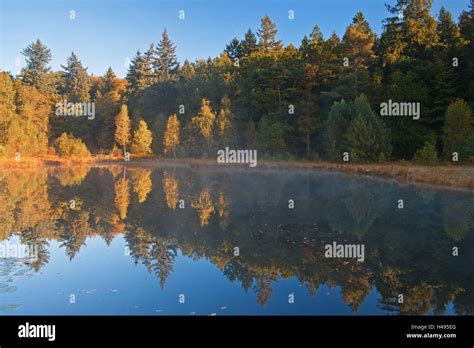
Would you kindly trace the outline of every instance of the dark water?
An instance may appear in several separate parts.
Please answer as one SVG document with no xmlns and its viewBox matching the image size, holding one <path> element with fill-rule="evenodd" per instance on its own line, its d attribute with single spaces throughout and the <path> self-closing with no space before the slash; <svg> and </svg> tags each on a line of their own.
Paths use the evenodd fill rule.
<svg viewBox="0 0 474 348">
<path fill-rule="evenodd" d="M 305 315 L 358 314 L 415 314 L 419 315 L 440 314 L 474 315 L 474 194 L 432 189 L 361 177 L 323 172 L 242 170 L 238 172 L 167 167 L 156 170 L 115 166 L 106 168 L 53 168 L 32 171 L 16 170 L 0 172 L 0 245 L 4 253 L 0 259 L 0 314 L 133 314 L 158 315 L 301 314 Z M 364 245 L 364 260 L 325 257 L 325 245 L 334 243 Z M 403 199 L 403 209 L 398 209 L 399 199 Z M 289 200 L 294 200 L 294 209 L 289 209 Z M 21 246 L 30 253 L 20 254 Z"/>
</svg>

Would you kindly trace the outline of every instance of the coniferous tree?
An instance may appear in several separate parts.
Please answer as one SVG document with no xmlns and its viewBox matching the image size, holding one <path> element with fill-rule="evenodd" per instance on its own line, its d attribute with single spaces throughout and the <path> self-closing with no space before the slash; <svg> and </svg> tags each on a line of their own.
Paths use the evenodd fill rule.
<svg viewBox="0 0 474 348">
<path fill-rule="evenodd" d="M 239 40 L 235 37 L 234 37 L 228 45 L 227 43 L 225 50 L 224 50 L 233 61 L 236 61 L 236 59 L 240 59 L 242 55 L 241 50 L 242 52 L 241 44 Z"/>
<path fill-rule="evenodd" d="M 66 66 L 60 65 L 64 70 L 63 78 L 64 80 L 64 93 L 68 96 L 68 100 L 72 102 L 86 102 L 90 100 L 89 92 L 90 86 L 90 82 L 89 77 L 87 73 L 87 68 L 84 68 L 81 62 L 73 51 L 70 56 L 67 58 L 67 62 Z"/>
<path fill-rule="evenodd" d="M 112 91 L 115 87 L 115 82 L 117 78 L 111 67 L 109 67 L 103 77 L 103 82 L 101 90 L 101 94 L 104 95 Z"/>
<path fill-rule="evenodd" d="M 128 94 L 133 95 L 147 87 L 147 77 L 145 64 L 145 60 L 140 51 L 138 50 L 135 56 L 132 60 L 127 73 L 126 79 L 128 83 L 127 90 L 128 90 Z"/>
<path fill-rule="evenodd" d="M 157 76 L 153 68 L 155 52 L 155 44 L 151 43 L 148 50 L 147 50 L 143 56 L 143 71 L 144 75 L 145 83 L 146 86 L 150 86 L 157 81 Z"/>
<path fill-rule="evenodd" d="M 162 34 L 162 37 L 156 48 L 156 54 L 154 64 L 154 68 L 156 72 L 161 80 L 167 80 L 171 78 L 176 73 L 179 66 L 178 61 L 176 55 L 176 47 L 169 38 L 167 30 L 165 28 Z"/>
<path fill-rule="evenodd" d="M 257 51 L 258 47 L 257 41 L 255 35 L 251 30 L 252 29 L 248 29 L 243 40 L 240 43 L 240 51 L 241 57 L 248 57 L 251 53 Z"/>
<path fill-rule="evenodd" d="M 32 43 L 26 48 L 21 52 L 26 58 L 26 67 L 22 68 L 21 74 L 21 78 L 24 83 L 34 86 L 41 89 L 45 76 L 50 70 L 49 64 L 51 60 L 51 51 L 38 39 Z"/>
<path fill-rule="evenodd" d="M 348 84 L 354 86 L 352 97 L 359 95 L 360 90 L 359 86 L 364 78 L 368 84 L 369 82 L 369 78 L 367 74 L 363 75 L 359 73 L 362 70 L 366 70 L 369 66 L 371 58 L 374 56 L 373 48 L 375 43 L 375 36 L 364 16 L 361 12 L 358 12 L 353 19 L 352 23 L 347 28 L 342 41 L 342 53 L 348 60 L 348 71 L 350 71 L 349 78 Z M 343 78 L 341 83 L 347 83 Z M 353 84 L 349 82 L 351 79 Z"/>
<path fill-rule="evenodd" d="M 259 37 L 259 41 L 258 45 L 260 49 L 267 51 L 268 50 L 279 50 L 282 48 L 282 44 L 280 40 L 276 40 L 276 36 L 277 30 L 276 25 L 272 21 L 268 15 L 265 15 L 261 20 L 261 26 L 257 32 L 257 36 Z"/>
</svg>

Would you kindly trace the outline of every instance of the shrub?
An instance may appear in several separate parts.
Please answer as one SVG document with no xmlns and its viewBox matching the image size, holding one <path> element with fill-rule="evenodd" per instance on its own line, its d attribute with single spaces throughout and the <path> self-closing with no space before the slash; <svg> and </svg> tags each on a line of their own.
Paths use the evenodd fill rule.
<svg viewBox="0 0 474 348">
<path fill-rule="evenodd" d="M 381 120 L 370 110 L 365 114 L 359 114 L 352 122 L 345 136 L 345 138 L 351 154 L 356 161 L 368 161 L 370 162 L 383 161 L 389 158 L 392 150 L 389 132 L 385 129 Z"/>
<path fill-rule="evenodd" d="M 114 158 L 123 157 L 123 153 L 122 149 L 118 148 L 115 144 L 111 150 L 110 149 L 109 155 Z"/>
<path fill-rule="evenodd" d="M 426 141 L 423 146 L 422 148 L 418 149 L 416 153 L 415 152 L 414 160 L 417 162 L 428 165 L 435 165 L 438 161 L 437 153 L 436 148 L 433 142 L 427 141 Z"/>
<path fill-rule="evenodd" d="M 81 139 L 75 138 L 72 134 L 62 133 L 60 137 L 58 137 L 54 143 L 54 147 L 59 155 L 64 157 L 81 158 L 89 157 L 90 153 L 86 146 Z"/>
</svg>

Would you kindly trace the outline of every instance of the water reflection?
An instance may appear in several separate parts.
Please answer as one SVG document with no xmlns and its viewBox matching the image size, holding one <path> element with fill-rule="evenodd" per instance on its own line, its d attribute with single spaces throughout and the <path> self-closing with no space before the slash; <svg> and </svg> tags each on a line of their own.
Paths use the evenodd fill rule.
<svg viewBox="0 0 474 348">
<path fill-rule="evenodd" d="M 396 183 L 337 174 L 274 171 L 257 173 L 169 168 L 161 170 L 116 166 L 99 168 L 54 168 L 32 171 L 4 171 L 0 173 L 0 241 L 16 236 L 22 244 L 38 250 L 37 259 L 24 265 L 33 272 L 40 272 L 50 260 L 50 242 L 55 241 L 71 261 L 80 253 L 89 236 L 101 236 L 109 246 L 116 235 L 122 235 L 129 251 L 129 257 L 155 275 L 162 289 L 166 287 L 179 253 L 194 260 L 206 259 L 218 267 L 229 282 L 240 282 L 244 293 L 253 292 L 259 305 L 266 306 L 272 298 L 274 285 L 283 279 L 295 278 L 314 296 L 323 284 L 330 290 L 340 286 L 343 301 L 355 313 L 375 288 L 379 297 L 377 306 L 385 311 L 402 314 L 443 314 L 451 303 L 454 313 L 464 315 L 474 314 L 474 212 L 474 194 L 462 192 L 451 192 L 412 186 L 402 187 Z M 334 241 L 345 243 L 364 243 L 366 252 L 364 263 L 352 259 L 330 259 L 324 257 L 324 245 Z M 0 271 L 7 276 L 10 269 L 3 258 Z M 404 209 L 397 209 L 398 199 L 404 200 Z M 288 209 L 289 199 L 295 201 L 295 209 Z M 0 290 L 9 288 L 0 277 Z M 459 256 L 453 256 L 453 247 L 459 248 Z M 401 293 L 404 298 L 403 304 L 398 300 Z"/>
</svg>

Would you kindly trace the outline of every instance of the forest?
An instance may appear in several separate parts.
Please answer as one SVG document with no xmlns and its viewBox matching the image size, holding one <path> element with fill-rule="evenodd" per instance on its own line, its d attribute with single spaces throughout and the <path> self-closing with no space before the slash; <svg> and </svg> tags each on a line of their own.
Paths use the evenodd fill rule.
<svg viewBox="0 0 474 348">
<path fill-rule="evenodd" d="M 217 57 L 179 63 L 175 45 L 165 27 L 157 42 L 136 52 L 132 59 L 125 79 L 119 78 L 110 67 L 101 77 L 89 74 L 85 63 L 73 51 L 59 71 L 52 71 L 50 64 L 53 53 L 40 38 L 21 51 L 26 63 L 17 77 L 5 71 L 0 72 L 0 156 L 11 157 L 19 154 L 30 156 L 55 155 L 76 158 L 88 157 L 92 153 L 120 157 L 129 152 L 134 156 L 152 155 L 181 158 L 215 158 L 217 151 L 227 146 L 243 149 L 257 149 L 261 158 L 289 160 L 294 159 L 373 162 L 392 160 L 413 160 L 427 164 L 454 162 L 465 163 L 474 162 L 474 83 L 474 0 L 456 20 L 444 7 L 435 15 L 431 14 L 432 0 L 398 0 L 394 6 L 388 6 L 381 34 L 377 36 L 361 12 L 357 12 L 341 38 L 335 33 L 325 38 L 317 24 L 302 40 L 299 46 L 285 45 L 278 38 L 277 24 L 265 14 L 259 28 L 250 29 L 239 38 L 233 38 Z M 417 103 L 420 117 L 381 116 L 381 107 L 388 103 Z M 66 105 L 73 105 L 67 112 L 60 112 Z"/>
</svg>

